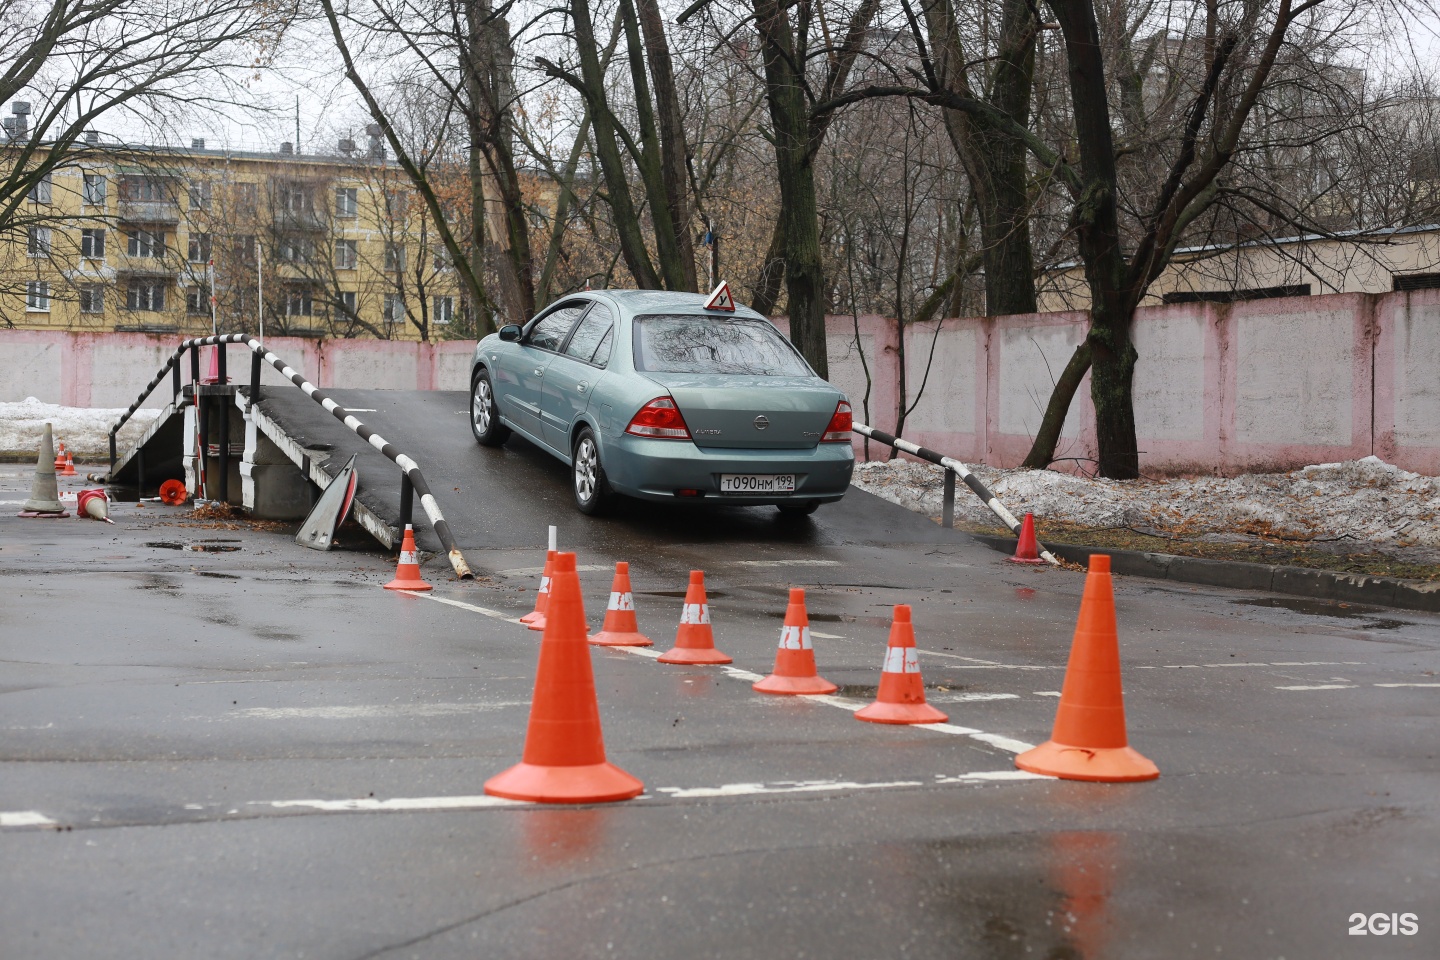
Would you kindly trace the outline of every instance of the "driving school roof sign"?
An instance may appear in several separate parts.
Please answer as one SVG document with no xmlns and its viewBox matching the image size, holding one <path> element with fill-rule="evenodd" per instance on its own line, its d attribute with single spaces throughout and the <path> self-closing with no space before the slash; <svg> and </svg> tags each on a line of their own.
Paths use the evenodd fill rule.
<svg viewBox="0 0 1440 960">
<path fill-rule="evenodd" d="M 709 298 L 704 305 L 704 309 L 734 312 L 736 308 L 727 283 L 722 281 L 712 292 Z"/>
</svg>

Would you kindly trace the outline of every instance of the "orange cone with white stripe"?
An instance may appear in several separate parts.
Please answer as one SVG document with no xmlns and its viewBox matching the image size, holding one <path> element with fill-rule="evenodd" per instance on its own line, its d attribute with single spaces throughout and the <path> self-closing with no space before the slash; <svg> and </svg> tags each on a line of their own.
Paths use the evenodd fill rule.
<svg viewBox="0 0 1440 960">
<path fill-rule="evenodd" d="M 674 648 L 659 657 L 658 662 L 673 664 L 702 665 L 715 665 L 732 663 L 734 659 L 715 648 L 704 584 L 704 573 L 694 569 L 691 574 Z"/>
<path fill-rule="evenodd" d="M 589 643 L 602 646 L 625 646 L 648 647 L 653 645 L 653 641 L 641 634 L 638 630 L 634 599 L 628 571 L 628 562 L 617 562 L 612 589 L 602 630 L 589 638 Z"/>
<path fill-rule="evenodd" d="M 58 451 L 54 460 L 54 467 L 58 476 L 62 472 L 65 466 L 67 451 L 63 441 L 58 441 Z"/>
<path fill-rule="evenodd" d="M 432 590 L 432 586 L 421 578 L 417 552 L 412 524 L 406 525 L 395 579 L 384 585 L 385 589 L 422 592 Z"/>
<path fill-rule="evenodd" d="M 78 474 L 75 469 L 72 455 L 67 451 L 65 454 L 65 461 L 63 469 L 59 471 L 59 476 L 74 476 Z"/>
<path fill-rule="evenodd" d="M 526 624 L 531 630 L 544 631 L 553 567 L 557 551 L 551 549 L 547 554 L 546 561 L 542 570 L 541 581 L 532 612 L 520 618 L 520 622 Z"/>
<path fill-rule="evenodd" d="M 489 780 L 483 785 L 485 794 L 516 800 L 546 803 L 593 803 L 625 800 L 639 795 L 644 790 L 642 782 L 607 761 L 590 654 L 586 641 L 585 615 L 574 552 L 557 553 L 552 565 L 552 591 L 540 651 L 531 710 L 521 762 Z"/>
<path fill-rule="evenodd" d="M 755 691 L 783 695 L 829 694 L 836 691 L 839 687 L 817 675 L 803 588 L 791 588 L 773 674 L 753 684 Z"/>
<path fill-rule="evenodd" d="M 1058 709 L 1050 740 L 1015 757 L 1015 765 L 1022 770 L 1066 779 L 1105 782 L 1136 782 L 1156 779 L 1160 774 L 1155 764 L 1128 745 L 1118 645 L 1117 625 L 1109 555 L 1090 556 L 1089 567 Z"/>
<path fill-rule="evenodd" d="M 882 675 L 875 702 L 855 713 L 856 719 L 887 724 L 913 724 L 945 722 L 948 718 L 946 714 L 926 704 L 914 635 L 911 606 L 902 604 L 895 606 Z"/>
</svg>

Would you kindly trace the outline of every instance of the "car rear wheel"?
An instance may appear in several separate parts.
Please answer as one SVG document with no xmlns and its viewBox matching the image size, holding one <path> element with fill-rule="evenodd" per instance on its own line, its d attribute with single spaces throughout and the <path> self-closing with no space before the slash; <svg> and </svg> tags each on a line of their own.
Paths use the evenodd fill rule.
<svg viewBox="0 0 1440 960">
<path fill-rule="evenodd" d="M 509 438 L 511 431 L 501 423 L 497 415 L 494 394 L 488 370 L 481 368 L 476 374 L 472 385 L 471 400 L 471 419 L 472 431 L 478 443 L 487 446 L 497 446 L 502 444 Z"/>
<path fill-rule="evenodd" d="M 615 496 L 606 478 L 594 435 L 590 427 L 583 427 L 576 436 L 572 450 L 572 489 L 577 508 L 584 514 L 597 515 L 603 512 L 611 505 Z"/>
<path fill-rule="evenodd" d="M 777 508 L 783 516 L 807 516 L 813 514 L 821 504 L 818 500 L 809 500 L 778 504 Z"/>
</svg>

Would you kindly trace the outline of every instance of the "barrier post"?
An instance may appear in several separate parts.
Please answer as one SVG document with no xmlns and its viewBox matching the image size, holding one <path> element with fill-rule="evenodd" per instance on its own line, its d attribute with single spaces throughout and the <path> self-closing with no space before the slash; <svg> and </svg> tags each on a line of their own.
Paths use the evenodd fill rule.
<svg viewBox="0 0 1440 960">
<path fill-rule="evenodd" d="M 944 527 L 954 529 L 955 496 L 956 488 L 956 475 L 954 471 L 947 467 L 944 471 L 943 503 L 942 512 L 942 523 Z"/>
<path fill-rule="evenodd" d="M 248 407 L 253 408 L 260 398 L 260 384 L 262 365 L 262 358 L 260 354 L 252 351 L 251 358 L 250 386 Z"/>
<path fill-rule="evenodd" d="M 172 362 L 172 404 L 178 408 L 180 402 L 182 391 L 182 385 L 180 363 L 177 357 Z"/>
<path fill-rule="evenodd" d="M 229 437 L 230 433 L 230 405 L 223 401 L 215 405 L 219 414 L 218 433 L 219 437 L 218 478 L 218 500 L 222 503 L 228 504 L 228 480 L 230 453 Z M 222 350 L 219 367 L 221 384 L 225 382 L 225 368 L 223 346 L 216 348 Z"/>
<path fill-rule="evenodd" d="M 412 523 L 414 485 L 408 474 L 402 471 L 401 477 L 400 508 L 400 524 L 402 528 Z"/>
</svg>

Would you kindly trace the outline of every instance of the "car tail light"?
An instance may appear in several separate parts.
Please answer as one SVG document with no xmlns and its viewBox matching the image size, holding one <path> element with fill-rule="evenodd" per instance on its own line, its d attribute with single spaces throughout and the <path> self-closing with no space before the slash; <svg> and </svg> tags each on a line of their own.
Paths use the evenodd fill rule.
<svg viewBox="0 0 1440 960">
<path fill-rule="evenodd" d="M 822 437 L 822 442 L 850 442 L 852 438 L 853 420 L 851 406 L 847 401 L 841 399 Z"/>
<path fill-rule="evenodd" d="M 690 434 L 687 426 L 673 399 L 666 397 L 660 397 L 649 402 L 635 414 L 626 429 L 625 433 L 641 437 L 669 439 L 690 439 Z"/>
</svg>

